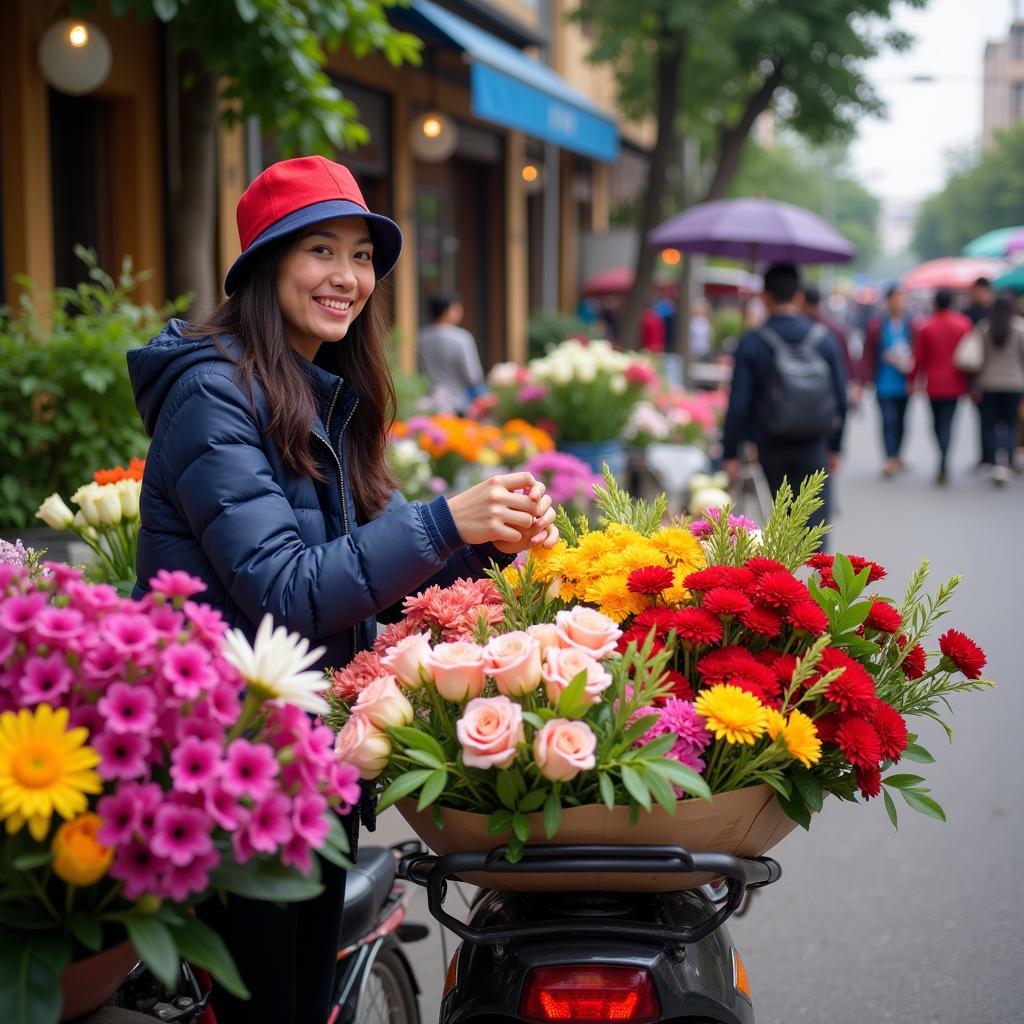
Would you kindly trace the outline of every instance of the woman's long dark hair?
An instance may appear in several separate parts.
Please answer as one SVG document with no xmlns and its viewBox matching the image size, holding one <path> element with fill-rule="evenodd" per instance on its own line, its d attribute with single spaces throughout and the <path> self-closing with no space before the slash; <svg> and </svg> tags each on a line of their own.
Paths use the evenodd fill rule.
<svg viewBox="0 0 1024 1024">
<path fill-rule="evenodd" d="M 278 448 L 287 471 L 324 480 L 310 446 L 310 428 L 317 411 L 312 386 L 288 344 L 283 317 L 275 295 L 278 270 L 297 239 L 294 234 L 266 245 L 254 258 L 249 273 L 237 290 L 206 320 L 188 327 L 190 337 L 212 337 L 216 343 L 229 334 L 238 338 L 243 352 L 237 366 L 241 384 L 252 400 L 254 382 L 258 384 L 266 398 L 271 417 L 265 431 Z M 385 508 L 397 483 L 386 462 L 387 437 L 396 412 L 396 396 L 385 355 L 386 324 L 379 284 L 341 342 L 324 342 L 316 360 L 317 364 L 344 377 L 356 390 L 360 404 L 346 432 L 348 476 L 361 522 L 376 516 Z"/>
<path fill-rule="evenodd" d="M 988 315 L 988 333 L 996 350 L 1005 347 L 1010 334 L 1012 321 L 1016 313 L 1016 304 L 1014 296 L 1002 294 L 996 298 Z"/>
</svg>

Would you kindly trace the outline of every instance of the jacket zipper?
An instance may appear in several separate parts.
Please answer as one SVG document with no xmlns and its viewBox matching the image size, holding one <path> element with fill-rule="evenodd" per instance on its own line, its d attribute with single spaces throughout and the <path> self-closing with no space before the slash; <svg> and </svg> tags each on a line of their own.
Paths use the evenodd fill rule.
<svg viewBox="0 0 1024 1024">
<path fill-rule="evenodd" d="M 339 455 L 329 440 L 331 418 L 342 387 L 340 381 L 333 392 L 325 423 L 325 428 L 329 437 L 324 437 L 314 430 L 310 429 L 310 435 L 324 445 L 330 453 L 337 470 L 338 493 L 342 516 L 343 534 L 347 535 L 350 531 L 350 527 L 344 488 L 344 472 Z M 358 405 L 357 398 L 343 424 L 339 434 L 339 446 L 343 439 L 345 431 Z M 359 652 L 359 643 L 358 626 L 354 625 L 352 629 L 353 637 L 353 655 Z"/>
</svg>

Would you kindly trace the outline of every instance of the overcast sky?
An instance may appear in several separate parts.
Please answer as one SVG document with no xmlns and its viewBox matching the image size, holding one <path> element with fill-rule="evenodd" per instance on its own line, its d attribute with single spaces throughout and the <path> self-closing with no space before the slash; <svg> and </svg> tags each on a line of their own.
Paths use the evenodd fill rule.
<svg viewBox="0 0 1024 1024">
<path fill-rule="evenodd" d="M 888 53 L 869 65 L 869 75 L 889 108 L 887 120 L 865 119 L 851 150 L 855 175 L 875 194 L 884 199 L 921 199 L 940 189 L 945 178 L 945 151 L 979 140 L 981 132 L 983 55 L 986 42 L 1005 38 L 1017 7 L 1013 0 L 932 0 L 923 11 L 902 9 L 894 23 L 912 34 L 916 41 L 910 50 L 901 54 Z M 931 75 L 935 80 L 927 83 L 910 82 L 911 75 Z"/>
</svg>

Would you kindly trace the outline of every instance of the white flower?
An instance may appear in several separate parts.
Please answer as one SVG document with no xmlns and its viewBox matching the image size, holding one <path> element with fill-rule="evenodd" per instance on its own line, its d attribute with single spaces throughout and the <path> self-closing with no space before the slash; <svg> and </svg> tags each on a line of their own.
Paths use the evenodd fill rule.
<svg viewBox="0 0 1024 1024">
<path fill-rule="evenodd" d="M 141 482 L 133 479 L 124 479 L 113 485 L 108 485 L 116 487 L 120 501 L 122 514 L 125 519 L 131 521 L 139 518 L 139 504 L 141 489 Z"/>
<path fill-rule="evenodd" d="M 74 519 L 74 514 L 56 491 L 48 496 L 37 511 L 36 516 L 54 530 L 63 530 L 68 529 Z"/>
<path fill-rule="evenodd" d="M 308 651 L 309 642 L 279 625 L 275 630 L 271 616 L 267 614 L 263 618 L 251 647 L 241 630 L 230 630 L 225 634 L 223 656 L 247 682 L 249 690 L 263 700 L 278 704 L 289 704 L 314 714 L 326 714 L 329 705 L 321 695 L 327 684 L 321 671 L 304 671 L 326 651 L 322 646 Z"/>
</svg>

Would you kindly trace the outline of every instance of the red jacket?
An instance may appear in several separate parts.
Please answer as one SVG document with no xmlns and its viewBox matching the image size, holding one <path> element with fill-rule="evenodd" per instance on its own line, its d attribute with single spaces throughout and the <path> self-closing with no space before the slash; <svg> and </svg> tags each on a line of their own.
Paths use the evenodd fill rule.
<svg viewBox="0 0 1024 1024">
<path fill-rule="evenodd" d="M 954 310 L 942 310 L 934 313 L 923 322 L 919 328 L 915 348 L 915 364 L 910 379 L 915 381 L 923 375 L 927 393 L 930 398 L 957 398 L 968 391 L 968 378 L 953 365 L 953 354 L 961 338 L 971 330 L 972 324 L 969 318 Z"/>
</svg>

